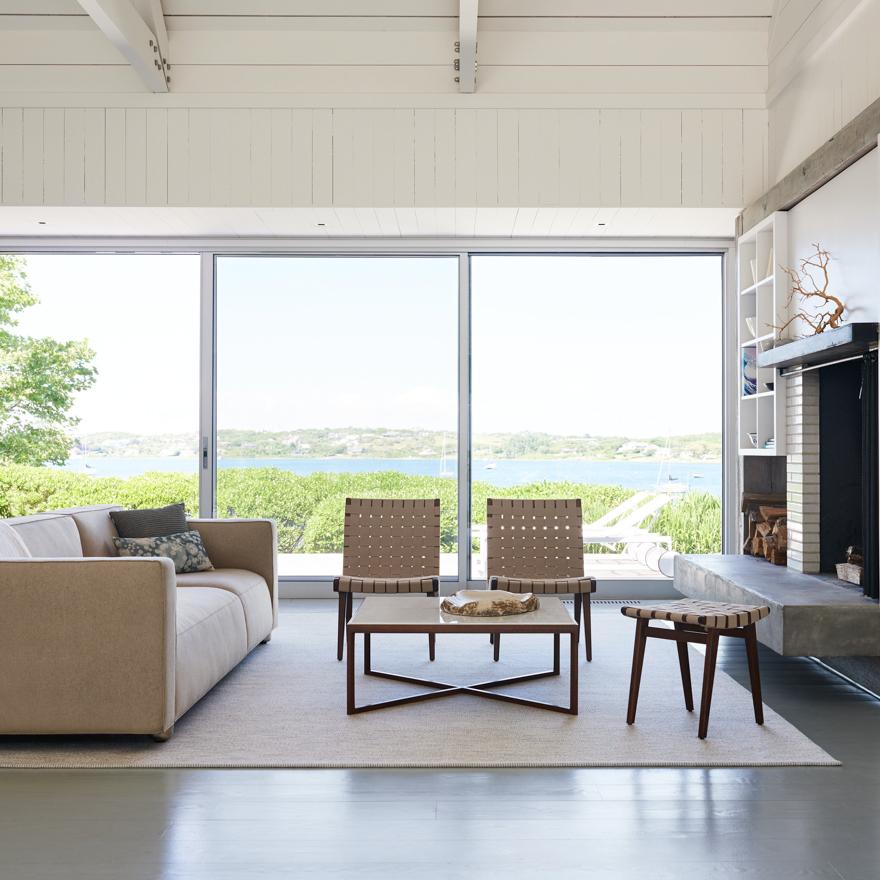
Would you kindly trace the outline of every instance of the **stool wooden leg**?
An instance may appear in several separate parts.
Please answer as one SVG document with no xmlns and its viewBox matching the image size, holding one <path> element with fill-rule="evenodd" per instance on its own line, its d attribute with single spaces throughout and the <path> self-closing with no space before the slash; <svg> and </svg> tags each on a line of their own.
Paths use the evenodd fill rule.
<svg viewBox="0 0 880 880">
<path fill-rule="evenodd" d="M 757 724 L 762 725 L 764 721 L 759 666 L 759 661 L 755 623 L 744 627 L 745 633 L 745 640 L 755 719 Z"/>
<path fill-rule="evenodd" d="M 587 592 L 583 597 L 582 603 L 583 611 L 583 619 L 586 661 L 592 662 L 592 642 L 591 619 L 591 595 Z"/>
<path fill-rule="evenodd" d="M 555 633 L 554 636 L 554 664 L 553 668 L 554 674 L 560 674 L 560 653 L 561 655 L 560 647 L 561 637 L 559 633 Z"/>
<path fill-rule="evenodd" d="M 494 636 L 493 655 L 494 662 L 498 662 L 500 658 L 500 652 L 501 634 L 496 632 Z"/>
<path fill-rule="evenodd" d="M 712 697 L 719 639 L 719 632 L 714 629 L 707 629 L 706 649 L 703 679 L 698 735 L 700 739 L 706 739 Z"/>
<path fill-rule="evenodd" d="M 347 593 L 339 592 L 338 597 L 338 627 L 337 650 L 337 658 L 339 662 L 343 659 L 343 655 L 345 640 L 345 612 L 347 602 L 346 597 Z"/>
<path fill-rule="evenodd" d="M 637 620 L 632 668 L 627 716 L 627 724 L 633 724 L 635 720 L 638 697 L 647 637 L 648 619 L 643 619 Z"/>
<path fill-rule="evenodd" d="M 363 640 L 363 661 L 364 673 L 367 674 L 371 672 L 371 633 L 364 633 Z"/>
<path fill-rule="evenodd" d="M 693 711 L 694 708 L 692 690 L 692 685 L 690 673 L 688 646 L 685 642 L 676 642 L 685 702 L 687 711 Z M 675 629 L 681 631 L 685 628 L 680 624 L 676 622 L 674 625 Z"/>
</svg>

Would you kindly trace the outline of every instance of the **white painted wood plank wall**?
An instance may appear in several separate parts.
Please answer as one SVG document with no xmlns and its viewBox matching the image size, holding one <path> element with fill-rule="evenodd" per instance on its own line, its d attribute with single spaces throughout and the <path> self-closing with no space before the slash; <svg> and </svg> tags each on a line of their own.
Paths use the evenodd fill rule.
<svg viewBox="0 0 880 880">
<path fill-rule="evenodd" d="M 7 205 L 136 205 L 302 207 L 309 206 L 452 208 L 528 206 L 601 207 L 737 207 L 764 192 L 768 183 L 766 111 L 756 109 L 570 108 L 557 109 L 335 108 L 4 108 L 0 120 L 0 203 Z"/>
<path fill-rule="evenodd" d="M 880 0 L 787 0 L 781 6 L 770 35 L 769 132 L 769 181 L 772 185 L 807 157 L 880 95 L 880 52 L 877 47 L 880 34 Z"/>
</svg>

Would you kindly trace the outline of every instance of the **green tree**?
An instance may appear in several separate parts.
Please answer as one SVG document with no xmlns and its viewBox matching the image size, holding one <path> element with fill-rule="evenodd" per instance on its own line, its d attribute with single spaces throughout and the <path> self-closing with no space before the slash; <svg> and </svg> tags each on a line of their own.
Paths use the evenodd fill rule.
<svg viewBox="0 0 880 880">
<path fill-rule="evenodd" d="M 76 394 L 91 387 L 96 378 L 96 370 L 92 364 L 94 354 L 85 340 L 60 341 L 14 334 L 16 315 L 39 301 L 27 282 L 23 261 L 20 257 L 0 255 L 0 461 L 28 465 L 61 464 L 67 460 L 72 442 L 67 432 L 79 421 L 70 415 Z"/>
</svg>

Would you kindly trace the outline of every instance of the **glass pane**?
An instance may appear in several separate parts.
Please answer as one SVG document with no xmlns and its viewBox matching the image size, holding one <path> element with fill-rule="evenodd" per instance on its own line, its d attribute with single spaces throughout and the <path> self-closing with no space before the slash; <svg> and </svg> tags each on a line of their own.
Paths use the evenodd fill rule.
<svg viewBox="0 0 880 880">
<path fill-rule="evenodd" d="M 485 545 L 481 539 L 488 497 L 582 498 L 587 573 L 604 578 L 656 577 L 668 570 L 670 548 L 684 553 L 721 551 L 722 279 L 721 256 L 479 256 L 471 260 L 472 318 L 472 515 L 474 534 L 471 577 L 486 577 Z"/>
<path fill-rule="evenodd" d="M 310 577 L 341 574 L 344 501 L 345 497 L 440 498 L 442 507 L 442 575 L 457 574 L 456 490 L 458 258 L 219 257 L 217 261 L 218 409 L 218 515 L 274 517 L 279 529 L 280 575 Z"/>
<path fill-rule="evenodd" d="M 58 255 L 0 256 L 0 367 L 18 380 L 0 384 L 0 506 L 0 516 L 88 504 L 118 503 L 128 507 L 149 507 L 184 501 L 190 514 L 198 513 L 199 257 L 192 255 Z"/>
</svg>

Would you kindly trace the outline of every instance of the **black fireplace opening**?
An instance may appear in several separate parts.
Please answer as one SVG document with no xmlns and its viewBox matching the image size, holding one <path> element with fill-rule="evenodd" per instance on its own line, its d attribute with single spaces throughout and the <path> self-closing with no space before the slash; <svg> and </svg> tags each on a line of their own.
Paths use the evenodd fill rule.
<svg viewBox="0 0 880 880">
<path fill-rule="evenodd" d="M 863 565 L 862 586 L 866 595 L 876 598 L 878 593 L 878 461 L 877 364 L 877 352 L 873 351 L 856 360 L 824 366 L 820 369 L 819 464 L 820 484 L 820 571 L 835 574 L 837 564 L 846 561 L 849 548 L 854 548 Z"/>
</svg>

